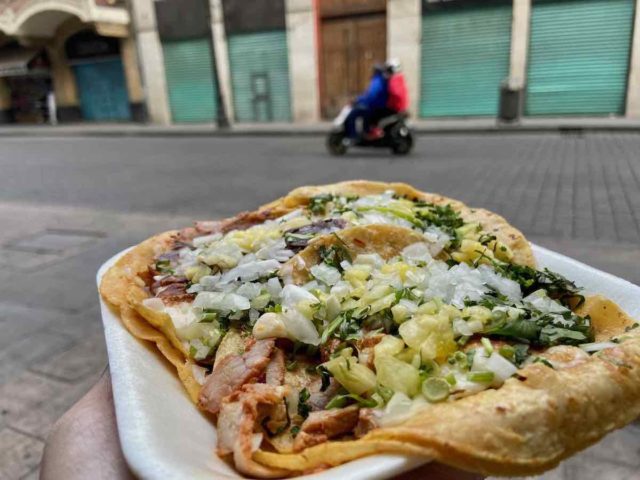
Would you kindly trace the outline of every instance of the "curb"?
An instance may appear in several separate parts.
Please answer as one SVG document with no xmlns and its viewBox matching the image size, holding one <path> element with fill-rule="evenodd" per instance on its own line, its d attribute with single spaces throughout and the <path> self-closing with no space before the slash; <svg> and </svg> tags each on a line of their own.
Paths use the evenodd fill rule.
<svg viewBox="0 0 640 480">
<path fill-rule="evenodd" d="M 89 126 L 84 125 L 62 126 L 14 127 L 0 127 L 0 138 L 39 137 L 169 137 L 180 136 L 203 137 L 251 137 L 282 136 L 286 137 L 301 136 L 317 136 L 324 135 L 332 128 L 330 123 L 310 126 L 282 125 L 270 127 L 234 127 L 222 130 L 212 126 L 171 126 L 163 127 L 139 125 L 119 125 Z M 449 124 L 445 121 L 433 124 L 410 123 L 411 128 L 419 135 L 458 134 L 475 134 L 479 133 L 498 134 L 546 133 L 555 132 L 560 134 L 577 135 L 588 132 L 640 132 L 640 122 L 529 122 L 509 124 L 503 124 L 492 121 L 473 123 L 463 121 Z"/>
</svg>

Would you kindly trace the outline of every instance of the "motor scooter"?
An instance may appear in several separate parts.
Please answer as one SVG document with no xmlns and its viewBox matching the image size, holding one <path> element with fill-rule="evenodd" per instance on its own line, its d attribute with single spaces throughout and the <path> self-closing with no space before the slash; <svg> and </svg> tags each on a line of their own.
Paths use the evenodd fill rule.
<svg viewBox="0 0 640 480">
<path fill-rule="evenodd" d="M 412 150 L 414 143 L 413 134 L 407 123 L 408 116 L 407 112 L 400 112 L 383 118 L 379 120 L 377 126 L 381 131 L 381 136 L 374 138 L 367 137 L 365 134 L 361 134 L 357 139 L 351 139 L 346 136 L 345 123 L 347 117 L 353 108 L 352 105 L 346 105 L 340 112 L 333 122 L 333 126 L 327 137 L 326 144 L 329 153 L 336 156 L 345 154 L 350 147 L 358 147 L 390 148 L 393 153 L 397 155 L 406 155 Z"/>
</svg>

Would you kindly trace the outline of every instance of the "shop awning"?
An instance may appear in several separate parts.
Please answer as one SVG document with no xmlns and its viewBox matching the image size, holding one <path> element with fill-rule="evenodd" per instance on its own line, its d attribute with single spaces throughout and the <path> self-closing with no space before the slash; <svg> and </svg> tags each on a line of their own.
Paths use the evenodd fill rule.
<svg viewBox="0 0 640 480">
<path fill-rule="evenodd" d="M 29 68 L 29 64 L 31 61 L 40 51 L 39 49 L 14 48 L 4 50 L 0 48 L 0 77 L 21 76 L 33 73 Z"/>
</svg>

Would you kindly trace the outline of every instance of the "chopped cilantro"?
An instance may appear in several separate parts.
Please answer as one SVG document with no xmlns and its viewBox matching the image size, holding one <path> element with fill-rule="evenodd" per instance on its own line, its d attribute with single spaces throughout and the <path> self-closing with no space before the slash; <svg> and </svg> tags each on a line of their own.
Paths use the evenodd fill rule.
<svg viewBox="0 0 640 480">
<path fill-rule="evenodd" d="M 576 308 L 584 302 L 584 296 L 581 295 L 577 286 L 572 282 L 561 275 L 551 271 L 546 268 L 540 271 L 528 266 L 494 261 L 494 267 L 497 272 L 505 277 L 517 282 L 521 287 L 524 296 L 528 295 L 539 289 L 543 289 L 549 297 L 560 302 L 565 305 L 571 307 Z"/>
<path fill-rule="evenodd" d="M 298 413 L 301 417 L 306 418 L 309 414 L 311 410 L 311 406 L 306 402 L 310 399 L 310 394 L 307 388 L 303 388 L 299 393 L 298 404 Z"/>
<path fill-rule="evenodd" d="M 307 207 L 311 213 L 319 215 L 326 213 L 327 204 L 334 200 L 334 195 L 326 193 L 318 195 L 311 198 Z"/>
<path fill-rule="evenodd" d="M 323 263 L 336 269 L 341 272 L 344 270 L 340 264 L 344 261 L 352 262 L 352 259 L 346 246 L 337 234 L 333 235 L 341 242 L 339 243 L 328 246 L 321 245 L 319 248 L 319 254 Z"/>
<path fill-rule="evenodd" d="M 330 382 L 331 374 L 326 367 L 325 367 L 321 365 L 316 368 L 316 371 L 320 374 L 321 378 L 321 385 L 320 392 L 325 392 L 330 385 Z"/>
<path fill-rule="evenodd" d="M 157 260 L 155 264 L 155 270 L 159 272 L 160 273 L 169 274 L 173 274 L 175 271 L 171 268 L 171 264 L 170 260 L 166 259 L 160 259 L 162 260 Z"/>
<path fill-rule="evenodd" d="M 368 408 L 372 408 L 378 405 L 375 400 L 361 397 L 361 396 L 354 394 L 340 394 L 333 397 L 326 406 L 326 409 L 341 408 L 346 406 L 354 401 L 361 407 Z"/>
<path fill-rule="evenodd" d="M 271 303 L 265 307 L 265 312 L 280 313 L 282 312 L 282 305 L 278 303 Z"/>
</svg>

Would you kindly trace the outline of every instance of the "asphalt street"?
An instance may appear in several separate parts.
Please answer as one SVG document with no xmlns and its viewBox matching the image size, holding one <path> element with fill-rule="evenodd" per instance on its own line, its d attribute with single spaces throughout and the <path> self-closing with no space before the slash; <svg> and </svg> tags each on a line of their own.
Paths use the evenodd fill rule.
<svg viewBox="0 0 640 480">
<path fill-rule="evenodd" d="M 358 178 L 409 182 L 421 189 L 457 198 L 472 206 L 485 207 L 502 214 L 533 241 L 640 284 L 640 145 L 639 133 L 537 134 L 420 135 L 415 152 L 407 157 L 394 157 L 384 150 L 354 151 L 341 158 L 326 155 L 322 137 L 314 136 L 123 138 L 58 137 L 0 138 L 0 322 L 0 479 L 35 478 L 44 440 L 54 420 L 88 388 L 107 364 L 97 306 L 95 273 L 100 264 L 116 252 L 159 231 L 185 226 L 194 220 L 220 218 L 267 202 L 300 185 L 325 183 Z M 630 426 L 545 477 L 561 479 L 630 478 L 640 469 L 638 446 L 640 427 Z"/>
</svg>

